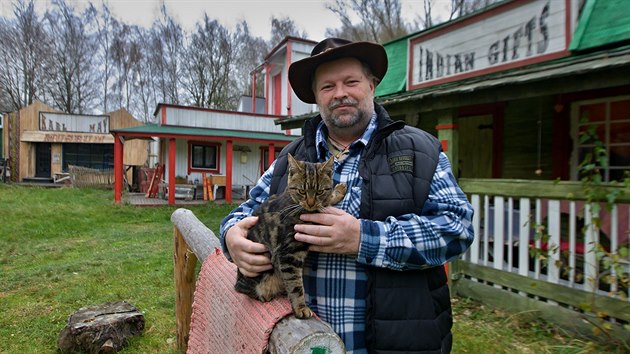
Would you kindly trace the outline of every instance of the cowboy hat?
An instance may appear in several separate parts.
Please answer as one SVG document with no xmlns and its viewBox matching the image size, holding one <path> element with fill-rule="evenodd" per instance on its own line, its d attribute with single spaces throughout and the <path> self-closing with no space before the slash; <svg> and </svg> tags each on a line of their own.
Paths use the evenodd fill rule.
<svg viewBox="0 0 630 354">
<path fill-rule="evenodd" d="M 312 86 L 312 82 L 315 71 L 318 66 L 323 63 L 334 60 L 347 57 L 353 57 L 367 64 L 370 68 L 373 74 L 379 81 L 385 76 L 388 65 L 388 61 L 385 49 L 382 45 L 370 42 L 352 42 L 344 39 L 336 38 L 327 38 L 316 45 L 313 49 L 310 56 L 295 62 L 290 65 L 289 70 L 289 81 L 296 95 L 305 103 L 316 103 L 315 97 Z"/>
</svg>

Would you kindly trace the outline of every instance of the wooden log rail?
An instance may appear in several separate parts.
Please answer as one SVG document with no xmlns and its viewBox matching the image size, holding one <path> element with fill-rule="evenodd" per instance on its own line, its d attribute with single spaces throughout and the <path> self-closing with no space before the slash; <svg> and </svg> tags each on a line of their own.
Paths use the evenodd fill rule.
<svg viewBox="0 0 630 354">
<path fill-rule="evenodd" d="M 198 260 L 202 262 L 217 248 L 221 249 L 220 242 L 213 232 L 200 222 L 190 210 L 179 208 L 172 214 L 171 220 L 174 225 L 174 273 L 176 289 L 176 309 L 177 345 L 179 350 L 186 352 L 192 312 L 192 307 L 196 278 L 196 265 Z M 269 353 L 288 354 L 308 353 L 312 354 L 323 353 L 345 353 L 343 342 L 326 323 L 316 318 L 301 320 L 292 315 L 286 317 L 277 323 L 270 336 L 269 343 Z"/>
</svg>

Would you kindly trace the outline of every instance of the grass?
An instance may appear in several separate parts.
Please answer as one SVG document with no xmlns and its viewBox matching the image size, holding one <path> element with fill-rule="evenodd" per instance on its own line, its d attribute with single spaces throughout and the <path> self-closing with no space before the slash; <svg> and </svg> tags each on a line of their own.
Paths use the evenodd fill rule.
<svg viewBox="0 0 630 354">
<path fill-rule="evenodd" d="M 56 351 L 57 339 L 70 314 L 83 307 L 110 301 L 127 300 L 145 314 L 146 325 L 142 335 L 132 339 L 122 353 L 176 353 L 175 300 L 172 253 L 173 240 L 170 216 L 175 207 L 157 207 L 145 208 L 112 204 L 113 194 L 110 190 L 63 188 L 47 189 L 0 184 L 0 353 L 52 353 Z M 454 353 L 622 353 L 615 348 L 573 337 L 542 322 L 534 321 L 526 314 L 511 314 L 489 308 L 471 300 L 454 298 Z M 235 206 L 229 205 L 188 206 L 211 230 L 217 234 L 220 220 Z"/>
</svg>

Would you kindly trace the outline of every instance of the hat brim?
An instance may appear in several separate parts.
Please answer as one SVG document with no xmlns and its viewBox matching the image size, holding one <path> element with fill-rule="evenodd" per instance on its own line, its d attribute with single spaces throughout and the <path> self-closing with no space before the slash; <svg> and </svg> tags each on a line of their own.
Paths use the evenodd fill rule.
<svg viewBox="0 0 630 354">
<path fill-rule="evenodd" d="M 293 90 L 297 96 L 301 100 L 306 103 L 316 103 L 315 96 L 312 87 L 312 81 L 314 73 L 317 67 L 323 63 L 330 61 L 347 57 L 353 57 L 367 64 L 371 69 L 374 76 L 380 81 L 386 74 L 388 65 L 388 61 L 385 49 L 379 44 L 368 42 L 354 42 L 343 46 L 331 49 L 313 56 L 302 59 L 291 64 L 289 68 L 289 81 Z"/>
</svg>

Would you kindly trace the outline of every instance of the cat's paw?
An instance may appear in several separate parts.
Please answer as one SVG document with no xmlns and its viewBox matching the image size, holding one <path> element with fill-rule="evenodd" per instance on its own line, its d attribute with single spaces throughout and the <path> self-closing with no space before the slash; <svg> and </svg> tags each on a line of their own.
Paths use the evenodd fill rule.
<svg viewBox="0 0 630 354">
<path fill-rule="evenodd" d="M 294 309 L 294 313 L 295 317 L 301 319 L 305 319 L 309 318 L 313 316 L 313 313 L 309 307 L 305 306 L 304 306 L 297 309 Z"/>
<path fill-rule="evenodd" d="M 335 186 L 335 190 L 342 195 L 346 193 L 347 189 L 347 187 L 345 183 L 340 183 Z"/>
</svg>

